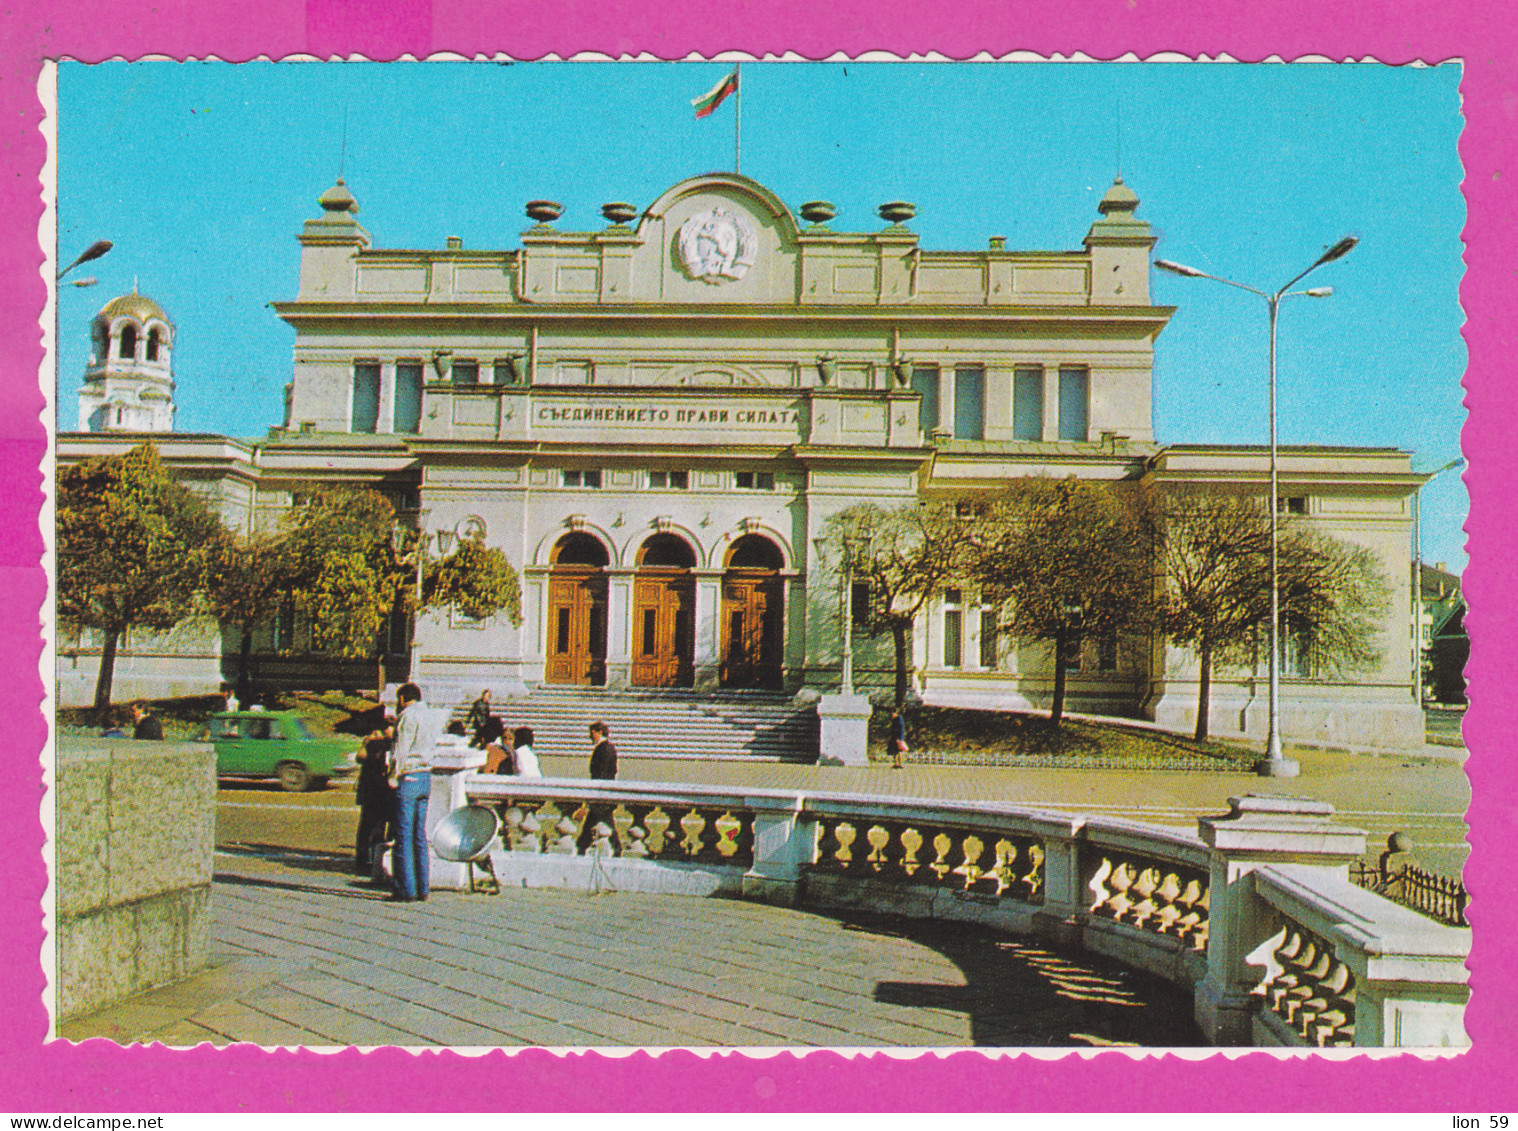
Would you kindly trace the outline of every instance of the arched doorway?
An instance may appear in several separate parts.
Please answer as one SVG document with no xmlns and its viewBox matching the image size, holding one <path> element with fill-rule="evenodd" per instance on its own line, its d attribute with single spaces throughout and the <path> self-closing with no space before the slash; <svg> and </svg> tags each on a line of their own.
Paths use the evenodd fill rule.
<svg viewBox="0 0 1518 1131">
<path fill-rule="evenodd" d="M 694 682 L 694 631 L 695 586 L 692 571 L 697 559 L 690 545 L 674 534 L 655 534 L 640 546 L 636 559 L 637 569 L 633 589 L 633 649 L 631 681 L 634 686 L 662 687 L 691 687 Z"/>
<path fill-rule="evenodd" d="M 721 650 L 720 683 L 727 688 L 780 688 L 782 680 L 784 637 L 783 581 L 779 574 L 785 562 L 779 547 L 763 536 L 751 534 L 736 539 L 726 555 L 722 594 Z"/>
<path fill-rule="evenodd" d="M 565 535 L 555 546 L 551 555 L 546 650 L 545 683 L 604 686 L 606 675 L 607 567 L 609 560 L 606 549 L 595 537 L 578 532 Z"/>
</svg>

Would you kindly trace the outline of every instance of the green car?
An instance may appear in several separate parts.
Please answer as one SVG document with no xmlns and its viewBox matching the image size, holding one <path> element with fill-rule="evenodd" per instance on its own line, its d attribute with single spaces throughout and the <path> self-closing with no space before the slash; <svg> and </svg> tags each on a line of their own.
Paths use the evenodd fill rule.
<svg viewBox="0 0 1518 1131">
<path fill-rule="evenodd" d="M 232 712 L 213 715 L 208 721 L 205 738 L 212 743 L 216 755 L 218 776 L 276 777 L 286 791 L 302 791 L 317 788 L 329 777 L 356 773 L 359 739 L 350 736 L 316 737 L 296 712 Z"/>
</svg>

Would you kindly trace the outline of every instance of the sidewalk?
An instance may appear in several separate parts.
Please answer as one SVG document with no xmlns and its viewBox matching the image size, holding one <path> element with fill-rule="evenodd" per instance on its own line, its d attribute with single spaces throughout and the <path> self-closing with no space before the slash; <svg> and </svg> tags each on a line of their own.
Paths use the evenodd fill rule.
<svg viewBox="0 0 1518 1131">
<path fill-rule="evenodd" d="M 866 1048 L 1197 1045 L 1189 995 L 1147 976 L 1089 956 L 1076 959 L 970 927 L 861 916 L 835 917 L 732 900 L 626 894 L 509 890 L 499 896 L 436 891 L 425 904 L 387 904 L 378 892 L 340 871 L 345 861 L 330 855 L 287 853 L 284 859 L 221 852 L 213 897 L 216 955 L 212 970 L 60 1027 L 63 1039 L 184 1044 L 249 1042 L 267 1046 L 831 1047 Z"/>
</svg>

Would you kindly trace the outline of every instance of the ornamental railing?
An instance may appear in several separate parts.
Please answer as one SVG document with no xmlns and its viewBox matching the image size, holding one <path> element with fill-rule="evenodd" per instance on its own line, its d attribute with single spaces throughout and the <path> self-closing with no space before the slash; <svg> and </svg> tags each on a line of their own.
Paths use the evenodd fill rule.
<svg viewBox="0 0 1518 1131">
<path fill-rule="evenodd" d="M 1200 821 L 1200 835 L 1117 819 L 1033 810 L 995 803 L 915 801 L 899 798 L 681 784 L 515 778 L 464 772 L 434 783 L 435 802 L 492 806 L 503 816 L 501 842 L 489 855 L 500 885 L 733 896 L 815 908 L 880 910 L 915 917 L 970 921 L 1111 957 L 1192 990 L 1202 1034 L 1214 1043 L 1314 1047 L 1462 1045 L 1468 930 L 1439 925 L 1352 884 L 1347 864 L 1364 850 L 1364 833 L 1330 823 L 1332 809 L 1317 803 L 1252 797 L 1234 800 L 1233 813 Z M 450 883 L 447 863 L 434 860 L 434 887 Z"/>
<path fill-rule="evenodd" d="M 1378 893 L 1395 902 L 1452 926 L 1466 926 L 1465 913 L 1468 895 L 1462 880 L 1435 874 L 1408 862 L 1395 867 L 1380 865 L 1361 860 L 1351 864 L 1350 877 L 1358 886 Z"/>
</svg>

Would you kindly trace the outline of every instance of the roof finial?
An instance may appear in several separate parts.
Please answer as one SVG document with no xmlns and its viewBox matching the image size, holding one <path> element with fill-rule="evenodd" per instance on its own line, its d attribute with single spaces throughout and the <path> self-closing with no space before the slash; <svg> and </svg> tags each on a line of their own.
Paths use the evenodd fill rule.
<svg viewBox="0 0 1518 1131">
<path fill-rule="evenodd" d="M 1116 107 L 1117 126 L 1116 131 L 1116 164 L 1117 168 L 1116 183 L 1123 184 L 1122 169 L 1122 113 L 1121 101 L 1119 100 Z"/>
<path fill-rule="evenodd" d="M 133 296 L 138 295 L 138 277 L 134 273 L 133 292 Z"/>
<path fill-rule="evenodd" d="M 346 137 L 348 117 L 348 107 L 345 103 L 342 139 L 340 151 L 340 156 L 338 182 L 340 184 L 344 183 L 343 179 L 346 145 Z"/>
</svg>

